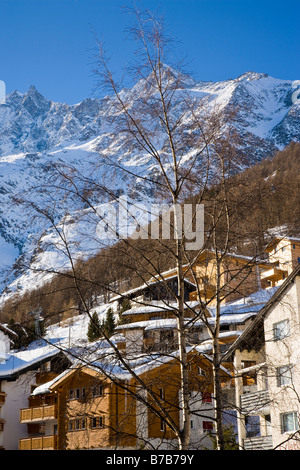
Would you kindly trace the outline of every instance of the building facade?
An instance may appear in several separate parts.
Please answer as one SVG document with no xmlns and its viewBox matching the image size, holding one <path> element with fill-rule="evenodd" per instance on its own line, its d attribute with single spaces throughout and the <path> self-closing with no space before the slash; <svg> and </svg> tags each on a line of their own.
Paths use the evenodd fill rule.
<svg viewBox="0 0 300 470">
<path fill-rule="evenodd" d="M 46 449 L 65 450 L 88 449 L 145 449 L 149 448 L 172 449 L 178 448 L 177 432 L 182 418 L 180 408 L 180 379 L 178 360 L 175 356 L 167 361 L 161 358 L 148 360 L 133 369 L 133 374 L 116 366 L 115 370 L 111 369 L 109 374 L 104 373 L 105 365 L 97 361 L 88 366 L 78 365 L 60 374 L 56 379 L 36 388 L 29 398 L 29 407 L 21 411 L 21 422 L 31 426 L 37 424 L 49 433 L 39 437 L 20 439 L 19 450 Z M 214 428 L 214 418 L 212 372 L 211 361 L 196 351 L 191 351 L 189 357 L 189 367 L 191 422 L 191 447 L 197 449 L 212 448 L 213 442 L 211 438 Z M 224 370 L 223 378 L 224 386 L 230 382 L 232 376 Z"/>
<path fill-rule="evenodd" d="M 232 355 L 234 362 L 236 394 L 236 405 L 238 412 L 238 431 L 240 448 L 248 450 L 265 449 L 300 449 L 299 419 L 300 415 L 300 314 L 300 265 L 298 265 L 285 280 L 246 330 L 227 352 L 227 359 Z"/>
</svg>

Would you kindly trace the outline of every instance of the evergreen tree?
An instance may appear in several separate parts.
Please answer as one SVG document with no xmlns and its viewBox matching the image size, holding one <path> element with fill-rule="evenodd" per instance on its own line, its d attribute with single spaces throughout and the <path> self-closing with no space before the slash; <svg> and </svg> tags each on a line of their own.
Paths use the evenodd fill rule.
<svg viewBox="0 0 300 470">
<path fill-rule="evenodd" d="M 106 317 L 105 321 L 103 325 L 103 328 L 107 337 L 111 337 L 114 333 L 115 329 L 115 323 L 114 314 L 112 309 L 111 307 L 107 310 L 106 315 Z"/>
<path fill-rule="evenodd" d="M 96 312 L 93 312 L 93 313 L 88 326 L 88 330 L 87 335 L 88 339 L 90 342 L 95 341 L 100 338 L 101 334 L 101 327 L 98 315 Z"/>
</svg>

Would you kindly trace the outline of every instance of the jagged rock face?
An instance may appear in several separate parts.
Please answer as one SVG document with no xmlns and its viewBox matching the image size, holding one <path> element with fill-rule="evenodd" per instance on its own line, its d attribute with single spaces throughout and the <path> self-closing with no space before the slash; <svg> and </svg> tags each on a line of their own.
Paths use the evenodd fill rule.
<svg viewBox="0 0 300 470">
<path fill-rule="evenodd" d="M 4 156 L 17 154 L 21 152 L 26 153 L 40 152 L 51 149 L 67 140 L 94 138 L 105 130 L 102 122 L 109 113 L 111 102 L 109 98 L 101 100 L 88 98 L 78 104 L 72 106 L 61 103 L 55 103 L 43 97 L 32 85 L 27 92 L 22 94 L 15 91 L 7 97 L 6 104 L 0 105 L 0 155 Z M 196 82 L 188 76 L 180 85 L 190 90 L 194 97 L 200 101 L 208 97 L 211 106 L 216 105 L 223 107 L 237 107 L 236 126 L 242 134 L 253 134 L 252 139 L 258 138 L 266 141 L 265 148 L 284 147 L 292 140 L 299 140 L 299 104 L 292 102 L 292 81 L 275 79 L 263 74 L 249 72 L 238 78 L 220 82 Z M 144 93 L 149 84 L 139 82 L 136 86 L 126 92 L 128 96 Z"/>
<path fill-rule="evenodd" d="M 6 103 L 0 106 L 0 255 L 2 255 L 2 268 L 9 268 L 18 256 L 31 256 L 38 248 L 30 241 L 40 236 L 47 227 L 44 222 L 32 224 L 22 208 L 12 204 L 12 196 L 21 194 L 30 188 L 43 188 L 49 178 L 52 163 L 58 161 L 75 167 L 82 175 L 88 175 L 92 169 L 94 177 L 104 178 L 114 191 L 127 191 L 134 188 L 130 196 L 149 191 L 144 184 L 119 172 L 114 168 L 102 170 L 101 159 L 107 156 L 113 161 L 133 167 L 137 174 L 156 175 L 157 169 L 145 154 L 141 154 L 139 149 L 129 148 L 122 130 L 122 118 L 114 111 L 112 98 L 94 99 L 88 98 L 77 104 L 73 105 L 52 102 L 41 95 L 32 85 L 26 93 L 14 92 L 7 96 Z M 241 139 L 240 150 L 250 156 L 250 165 L 257 162 L 289 144 L 291 140 L 300 141 L 300 105 L 292 100 L 292 81 L 272 78 L 265 74 L 249 72 L 237 78 L 219 82 L 197 82 L 185 75 L 179 83 L 199 105 L 208 111 L 216 107 L 222 110 L 235 109 L 234 125 Z M 138 82 L 132 89 L 122 92 L 130 107 L 134 105 L 134 98 L 145 95 L 151 100 L 151 80 Z M 158 132 L 157 141 L 163 150 L 164 140 L 160 139 L 159 130 L 152 128 L 151 117 L 146 114 L 140 117 L 152 132 Z M 69 213 L 84 208 L 71 200 L 68 209 Z M 57 207 L 57 218 L 65 215 L 67 206 Z M 6 278 L 4 274 L 0 280 L 2 287 L 13 278 Z M 169 80 L 174 71 L 166 67 L 166 76 Z M 172 111 L 175 117 L 180 110 L 176 103 Z M 46 249 L 40 242 L 38 253 Z M 44 195 L 40 192 L 41 204 Z"/>
</svg>

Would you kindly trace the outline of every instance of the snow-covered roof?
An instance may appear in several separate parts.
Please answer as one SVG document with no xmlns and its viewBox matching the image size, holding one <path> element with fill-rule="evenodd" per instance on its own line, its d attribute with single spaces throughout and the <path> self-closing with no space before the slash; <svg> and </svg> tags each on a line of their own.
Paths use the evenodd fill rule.
<svg viewBox="0 0 300 470">
<path fill-rule="evenodd" d="M 9 351 L 6 356 L 5 361 L 0 364 L 0 379 L 7 378 L 11 377 L 17 374 L 23 373 L 33 368 L 39 364 L 51 358 L 56 355 L 60 352 L 56 347 L 43 341 L 33 342 L 30 348 L 22 351 L 14 350 Z"/>
<path fill-rule="evenodd" d="M 133 374 L 140 376 L 144 373 L 168 363 L 178 357 L 178 351 L 174 351 L 167 355 L 155 354 L 150 355 L 148 354 L 141 355 L 137 358 L 133 358 L 129 361 L 130 371 L 119 362 L 115 355 L 108 357 L 103 353 L 103 357 L 91 362 L 87 365 L 88 368 L 105 375 L 112 379 L 123 380 L 130 380 L 133 376 Z M 78 361 L 76 368 L 76 363 L 71 369 L 68 369 L 63 372 L 54 379 L 35 388 L 35 389 L 32 393 L 34 396 L 51 392 L 56 383 L 62 379 L 71 372 L 77 368 L 81 368 L 85 366 L 84 361 L 82 362 Z M 186 349 L 188 354 L 194 351 L 197 353 L 201 353 L 207 359 L 211 361 L 211 357 L 204 355 L 205 351 L 201 351 L 193 346 Z M 222 366 L 222 370 L 230 375 L 230 373 Z"/>
<path fill-rule="evenodd" d="M 159 301 L 150 301 L 146 303 L 148 304 L 138 306 L 122 312 L 122 316 L 149 313 L 155 313 L 159 312 L 176 310 L 177 306 L 177 302 Z M 187 310 L 188 308 L 195 309 L 199 305 L 199 301 L 190 301 L 185 302 L 184 306 Z"/>
<path fill-rule="evenodd" d="M 67 369 L 50 381 L 41 385 L 37 387 L 33 390 L 32 395 L 33 396 L 50 393 L 51 389 L 52 384 L 53 385 L 65 375 L 68 373 L 69 373 L 70 369 Z"/>
<path fill-rule="evenodd" d="M 236 300 L 221 306 L 221 315 L 235 314 L 240 313 L 259 312 L 261 309 L 273 295 L 274 295 L 278 288 L 277 286 L 264 289 L 260 289 L 247 297 Z M 215 307 L 209 307 L 208 309 L 213 316 L 215 316 Z"/>
</svg>

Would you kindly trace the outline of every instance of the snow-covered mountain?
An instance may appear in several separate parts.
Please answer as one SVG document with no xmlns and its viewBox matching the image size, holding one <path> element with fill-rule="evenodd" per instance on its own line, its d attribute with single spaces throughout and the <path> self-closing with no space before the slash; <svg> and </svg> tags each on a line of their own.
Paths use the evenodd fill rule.
<svg viewBox="0 0 300 470">
<path fill-rule="evenodd" d="M 144 182 L 137 177 L 125 175 L 115 165 L 103 167 L 103 158 L 109 158 L 113 162 L 134 169 L 135 175 L 155 175 L 156 169 L 145 154 L 128 147 L 122 128 L 122 119 L 113 106 L 113 98 L 93 99 L 89 98 L 75 105 L 52 102 L 41 95 L 32 85 L 26 93 L 14 92 L 7 96 L 5 104 L 0 105 L 0 251 L 2 275 L 0 279 L 1 289 L 8 285 L 2 297 L 2 301 L 11 292 L 31 288 L 33 276 L 35 285 L 38 268 L 44 267 L 56 269 L 67 265 L 68 260 L 52 248 L 61 241 L 60 235 L 51 228 L 50 219 L 37 218 L 33 221 L 24 207 L 15 203 L 15 198 L 26 197 L 34 192 L 34 202 L 40 207 L 47 207 L 51 211 L 51 203 L 57 218 L 62 220 L 62 228 L 73 241 L 74 254 L 90 254 L 99 247 L 93 237 L 95 229 L 93 214 L 84 203 L 80 204 L 73 197 L 68 198 L 55 189 L 55 181 L 51 180 L 53 164 L 59 162 L 76 169 L 82 177 L 91 177 L 106 184 L 116 194 L 130 191 L 131 198 L 138 193 L 149 194 Z M 293 81 L 273 78 L 265 74 L 249 72 L 237 78 L 219 82 L 197 82 L 190 77 L 185 77 L 181 85 L 198 104 L 199 108 L 208 110 L 217 107 L 222 110 L 235 109 L 234 125 L 241 139 L 241 150 L 250 156 L 251 163 L 257 162 L 289 144 L 291 140 L 300 141 L 300 104 L 292 101 Z M 121 92 L 128 103 L 133 102 L 133 98 L 149 91 L 149 82 L 140 81 L 131 89 Z M 19 272 L 17 262 L 12 273 L 11 268 L 20 256 L 33 270 Z M 53 200 L 43 189 L 51 184 L 53 188 Z M 157 145 L 163 149 L 164 143 L 158 134 Z M 92 229 L 86 230 L 89 222 Z M 142 116 L 146 121 L 150 116 Z M 88 230 L 90 238 L 85 237 Z M 187 155 L 192 149 L 186 149 Z"/>
</svg>

